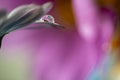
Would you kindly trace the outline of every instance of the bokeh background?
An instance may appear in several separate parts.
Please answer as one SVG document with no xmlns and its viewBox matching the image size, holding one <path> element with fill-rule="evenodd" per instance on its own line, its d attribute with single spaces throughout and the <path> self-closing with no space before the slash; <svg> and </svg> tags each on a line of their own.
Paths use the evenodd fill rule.
<svg viewBox="0 0 120 80">
<path fill-rule="evenodd" d="M 76 30 L 75 25 L 76 27 L 75 15 L 73 14 L 72 1 L 70 0 L 1 0 L 0 3 L 0 9 L 5 8 L 9 12 L 16 7 L 25 4 L 29 4 L 33 3 L 38 4 L 42 4 L 46 2 L 51 1 L 55 4 L 53 8 L 49 14 L 53 15 L 55 17 L 55 21 L 60 24 L 66 27 L 67 30 L 62 31 L 56 30 L 42 29 L 41 31 L 37 30 L 19 30 L 6 35 L 3 41 L 1 52 L 0 61 L 0 80 L 42 80 L 38 78 L 38 74 L 42 74 L 38 71 L 37 73 L 38 68 L 46 70 L 45 72 L 52 72 L 49 70 L 53 70 L 54 76 L 56 76 L 60 75 L 55 75 L 54 70 L 61 69 L 62 66 L 64 61 L 63 60 L 67 58 L 68 54 L 77 53 L 82 52 L 78 50 L 81 45 L 80 41 L 79 43 L 78 40 L 80 39 L 75 37 L 79 35 L 76 32 Z M 96 4 L 101 8 L 106 8 L 111 10 L 115 16 L 116 17 L 115 24 L 115 29 L 113 35 L 112 41 L 109 46 L 110 48 L 107 52 L 108 54 L 103 58 L 102 59 L 102 64 L 99 64 L 90 71 L 89 76 L 87 74 L 87 79 L 90 80 L 120 80 L 120 50 L 120 1 L 118 0 L 96 0 Z M 73 61 L 73 64 L 72 61 L 73 58 L 70 57 L 70 58 L 68 62 L 76 66 L 78 67 L 69 67 L 72 65 L 65 66 L 65 69 L 63 69 L 62 77 L 66 76 L 67 72 L 69 73 L 69 69 L 73 71 L 70 75 L 75 75 L 85 77 L 84 74 L 80 74 L 85 71 L 75 72 L 74 73 L 74 69 L 79 67 L 79 65 L 83 65 L 84 63 L 77 65 L 76 65 L 77 63 Z M 53 57 L 51 55 L 51 58 L 56 58 L 58 58 L 58 59 L 49 59 L 52 61 L 50 62 L 45 59 L 50 57 L 45 55 L 49 55 L 47 54 L 41 54 L 44 53 L 48 53 L 44 51 L 49 50 L 51 54 L 52 52 Z M 92 60 L 91 62 L 87 61 L 83 67 L 88 66 L 88 67 L 92 67 L 88 65 L 94 65 L 92 63 Z M 56 47 L 58 46 L 62 47 L 61 49 L 57 48 L 54 48 L 59 52 L 53 51 L 55 50 L 50 47 Z M 61 64 L 62 65 L 59 65 L 53 60 L 60 60 Z M 44 67 L 40 68 L 42 63 L 43 65 L 46 61 L 47 62 L 46 66 L 41 66 Z M 56 57 L 56 53 L 62 53 L 67 55 L 57 54 L 59 55 Z M 80 62 L 84 61 L 85 59 L 80 57 Z M 34 67 L 30 65 L 33 65 L 38 66 L 33 69 L 30 69 Z M 71 77 L 67 79 L 65 80 L 72 80 Z M 41 63 L 40 58 L 45 58 L 41 60 L 43 61 Z M 79 79 L 75 79 L 78 80 L 83 80 L 83 78 Z M 43 80 L 48 80 L 47 78 L 45 79 L 43 77 Z M 91 56 L 89 55 L 81 55 L 84 56 Z M 79 47 L 74 47 L 74 45 L 76 45 Z M 59 59 L 59 57 L 58 56 L 63 56 Z M 50 73 L 43 73 L 46 74 L 52 74 Z M 79 62 L 79 56 L 77 61 Z M 56 67 L 50 65 L 52 65 L 58 66 Z M 47 37 L 48 33 L 50 33 L 49 36 L 48 35 Z M 100 61 L 96 61 L 95 63 L 96 63 Z M 75 55 L 76 59 L 77 58 L 76 56 L 78 55 Z M 94 63 L 94 60 L 98 60 L 96 59 L 93 60 Z M 43 69 L 46 67 L 47 65 L 47 68 Z M 62 80 L 62 78 L 58 79 Z M 70 32 L 73 31 L 73 33 Z M 46 34 L 43 33 L 46 32 Z M 73 49 L 73 51 L 70 50 Z M 68 72 L 67 69 L 67 67 L 68 68 Z M 70 37 L 73 36 L 72 38 Z M 61 40 L 60 42 L 58 41 Z M 83 43 L 82 46 L 84 45 Z M 91 53 L 93 52 L 88 52 Z M 95 54 L 90 54 L 93 55 Z M 95 57 L 90 57 L 93 58 Z M 36 64 L 39 63 L 41 64 Z M 27 73 L 29 72 L 30 74 Z"/>
</svg>

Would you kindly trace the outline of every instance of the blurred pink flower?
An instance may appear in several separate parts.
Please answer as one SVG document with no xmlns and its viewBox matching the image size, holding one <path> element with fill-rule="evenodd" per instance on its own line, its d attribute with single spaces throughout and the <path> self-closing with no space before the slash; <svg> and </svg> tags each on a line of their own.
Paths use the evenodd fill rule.
<svg viewBox="0 0 120 80">
<path fill-rule="evenodd" d="M 29 55 L 29 61 L 31 64 L 32 75 L 36 77 L 35 78 L 34 80 L 83 80 L 87 79 L 87 77 L 98 64 L 104 57 L 107 50 L 109 44 L 111 40 L 114 28 L 114 23 L 109 13 L 100 11 L 96 5 L 94 0 L 72 0 L 73 7 L 74 13 L 76 20 L 76 25 L 77 25 L 74 30 L 67 30 L 69 29 L 62 30 L 52 29 L 22 30 L 16 31 L 11 33 L 4 38 L 3 41 L 2 49 L 6 51 L 8 55 L 17 54 L 17 53 L 21 54 L 23 53 Z M 7 7 L 10 8 L 17 4 L 20 1 L 14 2 L 10 2 L 9 0 Z M 17 51 L 21 51 L 22 52 L 17 52 Z M 24 2 L 27 3 L 27 2 L 28 1 Z"/>
</svg>

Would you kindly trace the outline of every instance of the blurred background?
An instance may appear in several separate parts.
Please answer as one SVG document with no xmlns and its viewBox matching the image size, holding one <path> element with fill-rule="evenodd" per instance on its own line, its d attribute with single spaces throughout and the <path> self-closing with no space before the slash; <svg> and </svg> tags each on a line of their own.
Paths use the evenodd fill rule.
<svg viewBox="0 0 120 80">
<path fill-rule="evenodd" d="M 107 66 L 108 71 L 107 73 L 106 71 L 106 76 L 105 76 L 101 74 L 105 73 L 103 70 L 106 69 L 106 66 L 103 66 L 98 69 L 96 73 L 91 74 L 91 78 L 89 79 L 94 80 L 103 80 L 103 79 L 98 78 L 98 76 L 97 78 L 95 77 L 100 75 L 100 76 L 105 77 L 104 80 L 114 80 L 120 80 L 120 0 L 96 0 L 100 8 L 105 8 L 103 7 L 110 9 L 117 15 L 117 19 L 116 28 L 114 33 L 114 37 L 112 41 L 112 45 L 110 46 L 112 46 L 111 51 L 109 56 L 110 56 L 105 64 L 109 64 Z M 60 24 L 66 26 L 66 28 L 71 29 L 75 29 L 73 28 L 77 25 L 75 25 L 75 19 L 74 19 L 72 7 L 71 0 L 1 0 L 0 3 L 0 8 L 5 8 L 9 10 L 7 11 L 11 11 L 14 8 L 20 5 L 25 4 L 34 3 L 38 4 L 42 4 L 48 1 L 52 1 L 54 3 L 54 7 L 52 11 L 49 13 L 55 17 L 55 21 Z M 104 72 L 101 72 L 102 70 Z M 113 59 L 114 56 L 114 61 Z M 96 74 L 97 74 L 99 75 L 95 75 Z"/>
</svg>

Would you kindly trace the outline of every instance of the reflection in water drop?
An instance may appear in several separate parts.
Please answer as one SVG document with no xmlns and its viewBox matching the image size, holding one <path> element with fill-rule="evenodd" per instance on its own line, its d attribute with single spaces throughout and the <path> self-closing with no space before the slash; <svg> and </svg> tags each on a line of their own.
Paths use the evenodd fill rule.
<svg viewBox="0 0 120 80">
<path fill-rule="evenodd" d="M 55 21 L 53 17 L 54 16 L 48 15 L 43 16 L 40 20 L 37 20 L 37 22 L 44 22 L 55 23 Z"/>
</svg>

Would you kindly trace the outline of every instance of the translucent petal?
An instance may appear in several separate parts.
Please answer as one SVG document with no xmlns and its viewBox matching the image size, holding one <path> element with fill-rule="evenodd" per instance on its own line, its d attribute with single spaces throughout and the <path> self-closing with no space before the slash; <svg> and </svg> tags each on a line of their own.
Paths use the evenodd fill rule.
<svg viewBox="0 0 120 80">
<path fill-rule="evenodd" d="M 53 7 L 53 3 L 52 2 L 48 2 L 44 4 L 43 3 L 42 8 L 44 12 L 44 14 L 48 13 Z"/>
</svg>

